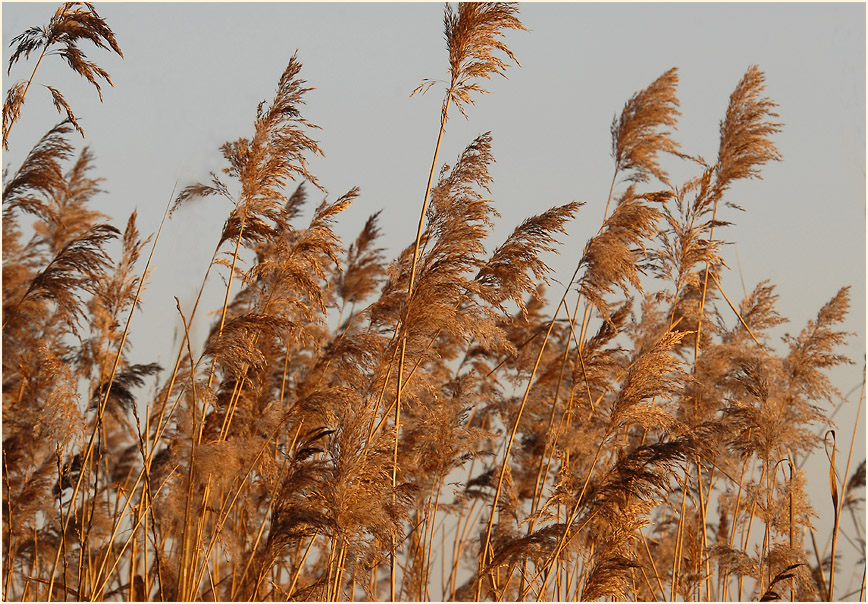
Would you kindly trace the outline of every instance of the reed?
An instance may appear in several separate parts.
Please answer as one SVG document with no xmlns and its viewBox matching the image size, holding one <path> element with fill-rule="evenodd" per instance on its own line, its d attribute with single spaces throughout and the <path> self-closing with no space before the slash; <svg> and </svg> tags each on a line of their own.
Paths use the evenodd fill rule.
<svg viewBox="0 0 868 604">
<path fill-rule="evenodd" d="M 272 100 L 252 113 L 252 133 L 219 147 L 225 167 L 208 181 L 183 187 L 170 201 L 173 220 L 187 220 L 187 207 L 219 195 L 231 203 L 197 298 L 189 309 L 177 304 L 184 333 L 167 369 L 129 360 L 130 342 L 164 326 L 148 325 L 142 308 L 151 255 L 160 240 L 143 236 L 134 212 L 122 230 L 89 206 L 102 180 L 93 175 L 95 159 L 86 147 L 75 156 L 72 130 L 82 130 L 58 91 L 49 89 L 67 118 L 45 134 L 3 184 L 3 596 L 10 600 L 809 600 L 842 597 L 841 574 L 858 576 L 838 555 L 845 546 L 864 556 L 865 461 L 854 459 L 855 433 L 841 446 L 817 436 L 832 428 L 830 402 L 839 396 L 827 370 L 851 361 L 838 352 L 850 334 L 843 331 L 850 291 L 842 287 L 799 333 L 775 342 L 771 331 L 784 322 L 771 282 L 759 282 L 740 302 L 721 286 L 726 268 L 722 234 L 731 231 L 729 190 L 736 181 L 758 178 L 765 163 L 782 160 L 773 138 L 782 129 L 762 72 L 752 65 L 736 85 L 720 125 L 720 152 L 713 164 L 684 152 L 677 141 L 679 72 L 674 67 L 629 98 L 610 126 L 614 166 L 608 198 L 582 204 L 568 201 L 526 218 L 502 242 L 490 242 L 498 217 L 491 167 L 495 140 L 490 132 L 472 139 L 449 166 L 438 162 L 445 127 L 452 108 L 468 118 L 484 81 L 518 64 L 507 42 L 514 30 L 524 30 L 516 4 L 447 4 L 443 17 L 449 70 L 416 234 L 390 259 L 376 212 L 346 246 L 334 231 L 345 210 L 365 195 L 357 188 L 329 197 L 311 172 L 318 127 L 303 116 L 310 88 L 301 76 L 303 63 L 294 54 L 280 77 Z M 109 75 L 80 54 L 82 39 L 121 54 L 112 31 L 90 4 L 64 4 L 45 28 L 32 28 L 16 38 L 9 66 L 38 53 L 59 53 L 99 91 Z M 598 206 L 603 211 L 571 277 L 558 281 L 548 265 L 576 216 Z M 827 444 L 832 511 L 810 506 L 803 461 Z M 191 327 L 204 321 L 205 285 L 222 277 L 221 298 L 211 313 L 211 331 L 196 342 Z M 4 106 L 3 146 L 33 79 L 12 85 Z M 812 523 L 817 514 L 835 514 L 829 554 L 819 548 Z M 693 172 L 677 183 L 663 167 L 682 164 Z M 842 476 L 835 452 L 850 446 Z"/>
</svg>

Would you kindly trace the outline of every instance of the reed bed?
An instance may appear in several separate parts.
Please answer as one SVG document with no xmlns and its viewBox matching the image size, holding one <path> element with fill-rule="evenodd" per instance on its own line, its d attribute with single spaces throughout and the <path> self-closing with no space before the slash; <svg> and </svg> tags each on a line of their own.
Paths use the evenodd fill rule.
<svg viewBox="0 0 868 604">
<path fill-rule="evenodd" d="M 10 600 L 252 601 L 257 600 L 828 600 L 843 598 L 837 577 L 864 574 L 864 462 L 852 448 L 857 436 L 834 431 L 830 416 L 837 391 L 825 372 L 850 360 L 839 354 L 850 294 L 843 286 L 797 334 L 775 343 L 768 333 L 783 322 L 773 283 L 761 282 L 741 301 L 721 289 L 732 183 L 759 177 L 765 164 L 782 160 L 773 140 L 782 127 L 758 66 L 749 66 L 729 98 L 714 162 L 692 155 L 677 143 L 679 74 L 674 67 L 629 98 L 611 124 L 612 183 L 598 230 L 587 242 L 570 280 L 555 281 L 547 262 L 585 206 L 571 201 L 525 219 L 504 241 L 489 241 L 498 214 L 491 194 L 492 134 L 482 133 L 448 166 L 438 156 L 448 119 L 470 118 L 487 81 L 519 66 L 508 45 L 508 36 L 524 35 L 517 4 L 468 3 L 444 8 L 448 78 L 424 81 L 415 92 L 444 95 L 417 231 L 395 258 L 387 258 L 376 213 L 347 246 L 333 232 L 340 215 L 363 194 L 355 188 L 305 209 L 322 192 L 307 162 L 320 153 L 315 126 L 302 116 L 308 88 L 298 55 L 290 57 L 272 99 L 257 106 L 251 134 L 220 147 L 225 169 L 207 182 L 186 186 L 171 200 L 171 213 L 205 196 L 223 196 L 232 203 L 194 305 L 177 310 L 184 334 L 168 366 L 129 362 L 130 341 L 162 326 L 137 324 L 136 311 L 160 232 L 143 238 L 134 212 L 121 230 L 87 204 L 101 189 L 90 152 L 72 145 L 79 123 L 58 90 L 48 87 L 64 121 L 50 129 L 3 184 L 3 596 Z M 30 79 L 10 87 L 3 110 L 3 140 L 26 112 L 26 96 L 43 56 L 55 52 L 97 89 L 111 77 L 80 51 L 82 41 L 123 54 L 109 26 L 91 4 L 66 3 L 48 24 L 15 37 L 9 67 L 38 54 Z M 803 461 L 824 451 L 829 459 L 829 499 L 817 510 L 808 502 Z M 206 284 L 222 277 L 225 291 L 204 342 L 191 342 L 191 325 L 206 319 L 199 305 Z M 812 521 L 819 515 L 834 517 L 831 551 L 821 551 Z M 840 535 L 863 553 L 857 566 L 841 566 Z M 676 183 L 664 169 L 676 160 L 694 175 Z"/>
</svg>

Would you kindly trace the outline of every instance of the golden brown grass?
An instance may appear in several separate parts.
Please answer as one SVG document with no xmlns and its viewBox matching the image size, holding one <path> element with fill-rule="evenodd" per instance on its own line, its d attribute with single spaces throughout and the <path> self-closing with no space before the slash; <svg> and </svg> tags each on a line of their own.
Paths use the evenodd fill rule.
<svg viewBox="0 0 868 604">
<path fill-rule="evenodd" d="M 307 161 L 322 152 L 302 111 L 307 92 L 297 56 L 290 58 L 272 102 L 257 107 L 251 136 L 222 145 L 225 170 L 173 197 L 173 212 L 201 197 L 220 195 L 233 202 L 193 308 L 177 307 L 184 332 L 171 368 L 129 362 L 129 339 L 149 330 L 135 315 L 157 237 L 141 239 L 133 212 L 122 233 L 87 204 L 101 186 L 86 148 L 73 163 L 72 112 L 42 138 L 3 186 L 3 591 L 10 600 L 627 600 L 834 599 L 841 522 L 853 522 L 852 543 L 864 551 L 864 461 L 838 475 L 835 442 L 828 403 L 837 393 L 825 371 L 849 360 L 836 352 L 848 336 L 841 328 L 850 301 L 843 287 L 798 334 L 773 347 L 770 331 L 782 323 L 773 284 L 762 282 L 739 303 L 720 288 L 727 191 L 734 181 L 759 177 L 763 164 L 781 159 L 772 138 L 781 128 L 758 67 L 750 67 L 729 100 L 714 164 L 683 153 L 674 138 L 679 110 L 677 69 L 671 69 L 629 99 L 611 126 L 614 171 L 599 230 L 587 243 L 570 280 L 550 297 L 550 258 L 584 204 L 566 202 L 527 219 L 489 253 L 486 245 L 498 215 L 491 197 L 492 136 L 488 132 L 471 141 L 451 166 L 437 161 L 450 106 L 467 116 L 483 79 L 506 74 L 509 30 L 523 30 L 516 4 L 484 3 L 447 6 L 444 18 L 450 76 L 417 232 L 395 258 L 387 261 L 376 213 L 348 248 L 335 236 L 334 222 L 362 193 L 356 188 L 305 211 L 315 181 Z M 120 53 L 113 35 L 91 5 L 65 4 L 47 26 L 22 33 L 10 63 L 61 43 L 72 67 L 95 85 L 109 75 L 81 56 L 74 43 L 84 38 Z M 802 463 L 825 443 L 830 462 L 831 511 L 810 506 Z M 205 342 L 190 341 L 205 284 L 222 272 L 226 291 Z M 831 557 L 817 549 L 812 518 L 834 514 Z M 4 107 L 4 139 L 19 116 L 27 85 L 15 84 Z M 686 161 L 698 174 L 684 183 L 671 183 L 662 161 Z M 120 260 L 109 252 L 119 237 Z"/>
<path fill-rule="evenodd" d="M 15 83 L 7 92 L 3 108 L 2 140 L 4 149 L 8 149 L 8 137 L 12 127 L 20 118 L 21 110 L 38 68 L 46 55 L 58 55 L 66 61 L 72 70 L 89 81 L 96 89 L 102 101 L 102 95 L 99 80 L 103 80 L 113 86 L 109 73 L 88 59 L 78 46 L 78 41 L 87 40 L 100 48 L 112 50 L 123 58 L 123 54 L 117 43 L 113 32 L 91 3 L 67 2 L 59 7 L 47 26 L 30 28 L 12 40 L 12 44 L 15 48 L 9 59 L 7 73 L 11 73 L 14 64 L 23 58 L 27 60 L 32 52 L 39 52 L 39 56 L 28 80 Z M 66 119 L 84 137 L 84 132 L 60 91 L 51 86 L 44 85 L 52 96 L 53 104 L 59 113 L 65 113 Z"/>
</svg>

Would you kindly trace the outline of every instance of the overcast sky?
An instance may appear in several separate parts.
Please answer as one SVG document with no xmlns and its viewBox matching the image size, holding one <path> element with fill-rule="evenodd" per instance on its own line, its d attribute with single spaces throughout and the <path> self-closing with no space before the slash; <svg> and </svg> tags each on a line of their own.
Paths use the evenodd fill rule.
<svg viewBox="0 0 868 604">
<path fill-rule="evenodd" d="M 856 365 L 833 373 L 836 385 L 853 401 L 837 418 L 849 434 L 861 384 L 866 332 L 865 3 L 732 4 L 525 3 L 519 13 L 529 32 L 509 32 L 507 42 L 523 66 L 510 68 L 508 80 L 493 80 L 466 122 L 456 111 L 449 121 L 440 159 L 450 163 L 477 134 L 492 130 L 495 159 L 493 197 L 502 216 L 490 250 L 525 217 L 573 200 L 585 202 L 553 266 L 559 279 L 568 279 L 588 237 L 599 227 L 612 173 L 609 125 L 626 100 L 671 67 L 679 67 L 682 117 L 676 137 L 686 152 L 716 159 L 719 127 L 731 92 L 748 67 L 756 63 L 767 75 L 767 95 L 777 102 L 784 129 L 775 139 L 785 161 L 765 167 L 762 179 L 737 184 L 728 197 L 747 212 L 728 211 L 721 217 L 736 223 L 720 236 L 737 243 L 723 251 L 730 270 L 723 283 L 730 298 L 739 299 L 764 278 L 777 283 L 781 313 L 792 321 L 779 331 L 796 334 L 843 285 L 852 285 L 852 314 L 845 327 L 854 333 L 848 350 Z M 381 208 L 384 243 L 394 252 L 412 240 L 437 131 L 442 85 L 422 97 L 407 98 L 422 78 L 446 79 L 447 64 L 440 3 L 223 3 L 96 3 L 126 55 L 123 59 L 82 43 L 89 58 L 109 71 L 115 84 L 100 105 L 95 90 L 55 56 L 43 61 L 35 80 L 62 90 L 84 128 L 107 192 L 95 204 L 121 226 L 136 207 L 142 232 L 154 232 L 174 188 L 207 179 L 209 171 L 222 169 L 219 145 L 251 133 L 257 103 L 272 98 L 278 79 L 295 49 L 303 65 L 301 76 L 317 89 L 309 94 L 304 116 L 323 128 L 316 134 L 326 155 L 310 164 L 332 199 L 358 184 L 362 197 L 341 219 L 337 230 L 346 242 L 354 238 L 367 216 Z M 176 353 L 172 340 L 178 322 L 173 295 L 189 309 L 229 209 L 226 202 L 208 198 L 178 213 L 163 233 L 143 311 L 131 325 L 136 361 L 172 362 Z M 2 164 L 15 168 L 34 142 L 59 120 L 45 88 L 31 89 Z M 4 65 L 11 38 L 28 27 L 48 23 L 56 3 L 2 3 Z M 3 76 L 3 92 L 15 81 L 29 77 L 35 57 Z M 193 333 L 207 334 L 207 321 L 202 313 Z"/>
</svg>

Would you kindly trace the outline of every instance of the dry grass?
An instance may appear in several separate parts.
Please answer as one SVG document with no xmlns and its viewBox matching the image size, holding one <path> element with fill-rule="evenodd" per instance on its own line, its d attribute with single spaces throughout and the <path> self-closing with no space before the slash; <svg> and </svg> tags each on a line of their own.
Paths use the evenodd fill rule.
<svg viewBox="0 0 868 604">
<path fill-rule="evenodd" d="M 488 254 L 488 239 L 498 216 L 491 198 L 492 135 L 472 140 L 451 166 L 439 166 L 437 158 L 450 106 L 468 117 L 482 79 L 507 73 L 507 31 L 523 29 L 515 4 L 482 3 L 447 6 L 444 18 L 450 77 L 416 235 L 394 259 L 386 260 L 376 213 L 346 249 L 332 227 L 360 190 L 320 202 L 307 223 L 300 221 L 315 181 L 307 161 L 321 151 L 302 110 L 307 91 L 297 56 L 291 57 L 272 101 L 257 108 L 251 137 L 223 144 L 224 173 L 183 189 L 172 201 L 176 210 L 202 196 L 222 195 L 233 202 L 194 307 L 178 310 L 185 331 L 171 368 L 129 362 L 129 339 L 151 329 L 132 320 L 158 237 L 142 239 L 133 213 L 122 232 L 87 205 L 101 186 L 86 148 L 75 162 L 69 136 L 78 124 L 57 90 L 51 92 L 68 117 L 41 139 L 3 188 L 3 594 L 10 600 L 599 600 L 833 599 L 840 567 L 834 558 L 841 522 L 852 522 L 851 542 L 864 553 L 864 460 L 836 475 L 836 446 L 827 404 L 836 392 L 825 371 L 850 361 L 836 352 L 848 336 L 840 327 L 848 310 L 848 288 L 841 289 L 798 334 L 773 347 L 768 331 L 782 323 L 773 284 L 762 282 L 742 302 L 733 302 L 720 287 L 722 211 L 732 182 L 759 177 L 763 164 L 781 159 L 772 138 L 781 128 L 758 67 L 750 67 L 736 87 L 721 125 L 720 153 L 713 164 L 684 154 L 673 137 L 680 109 L 674 68 L 631 97 L 612 124 L 613 181 L 598 232 L 588 241 L 569 283 L 546 298 L 551 272 L 546 261 L 583 205 L 569 202 L 527 219 Z M 69 65 L 96 86 L 109 77 L 74 46 L 82 38 L 121 54 L 112 32 L 91 5 L 65 4 L 47 26 L 19 35 L 10 64 L 60 43 Z M 802 463 L 826 444 L 834 511 L 810 507 Z M 205 285 L 217 272 L 226 280 L 223 302 L 204 343 L 189 341 Z M 13 84 L 4 107 L 3 140 L 19 116 L 28 84 Z M 831 557 L 817 550 L 812 521 L 834 513 Z M 686 161 L 698 174 L 685 183 L 671 183 L 660 161 Z"/>
</svg>

